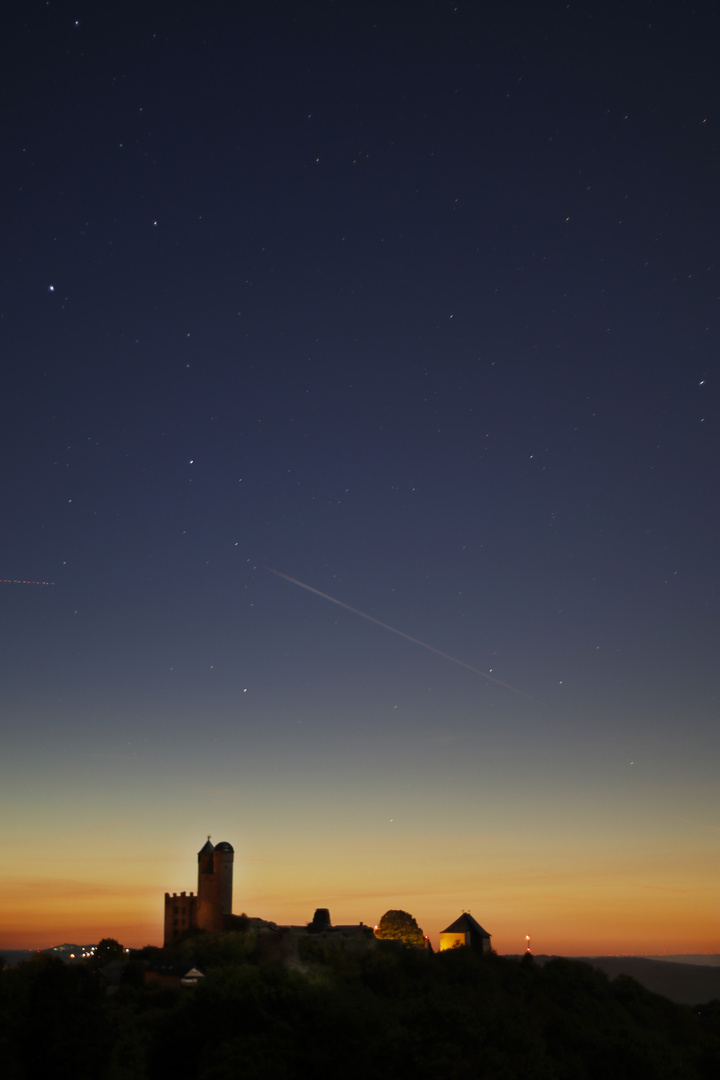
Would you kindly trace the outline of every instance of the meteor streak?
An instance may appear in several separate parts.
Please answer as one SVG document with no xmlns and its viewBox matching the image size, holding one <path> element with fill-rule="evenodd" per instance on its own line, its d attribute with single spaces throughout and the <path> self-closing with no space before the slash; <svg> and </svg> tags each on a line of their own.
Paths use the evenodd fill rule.
<svg viewBox="0 0 720 1080">
<path fill-rule="evenodd" d="M 353 607 L 348 604 L 273 568 L 265 567 L 267 571 L 290 582 L 379 626 L 429 651 L 442 658 L 460 666 L 496 684 L 524 697 L 531 696 L 518 689 L 481 670 L 426 643 L 376 618 Z"/>
</svg>

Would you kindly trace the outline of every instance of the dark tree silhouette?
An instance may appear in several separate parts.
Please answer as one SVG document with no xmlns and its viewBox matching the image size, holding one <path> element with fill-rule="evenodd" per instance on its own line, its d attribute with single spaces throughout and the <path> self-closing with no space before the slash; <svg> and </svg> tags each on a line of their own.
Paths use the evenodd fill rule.
<svg viewBox="0 0 720 1080">
<path fill-rule="evenodd" d="M 95 951 L 94 958 L 98 966 L 103 966 L 114 960 L 123 958 L 124 954 L 124 948 L 116 939 L 108 938 L 103 938 L 98 944 Z"/>
</svg>

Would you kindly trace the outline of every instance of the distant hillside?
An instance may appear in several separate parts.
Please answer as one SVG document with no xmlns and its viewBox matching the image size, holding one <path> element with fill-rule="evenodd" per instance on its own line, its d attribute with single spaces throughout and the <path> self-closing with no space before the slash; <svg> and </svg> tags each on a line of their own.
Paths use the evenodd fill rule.
<svg viewBox="0 0 720 1080">
<path fill-rule="evenodd" d="M 720 953 L 705 954 L 646 954 L 642 958 L 646 959 L 694 965 L 711 966 L 720 967 Z"/>
<path fill-rule="evenodd" d="M 701 1004 L 720 999 L 720 966 L 705 966 L 697 964 L 628 956 L 608 956 L 591 958 L 572 958 L 589 963 L 603 971 L 612 979 L 620 975 L 630 976 L 651 992 L 658 994 L 678 1004 L 690 1005 Z M 535 961 L 541 965 L 554 958 L 549 956 L 536 956 Z"/>
<path fill-rule="evenodd" d="M 4 958 L 6 967 L 11 968 L 38 955 L 52 956 L 65 962 L 69 962 L 82 959 L 94 946 L 67 943 L 41 950 L 29 950 L 5 949 L 0 946 L 0 957 Z"/>
<path fill-rule="evenodd" d="M 631 976 L 652 992 L 659 994 L 678 1004 L 694 1005 L 720 999 L 720 966 L 713 967 L 644 958 L 624 957 L 600 957 L 589 960 L 612 978 L 620 974 Z"/>
</svg>

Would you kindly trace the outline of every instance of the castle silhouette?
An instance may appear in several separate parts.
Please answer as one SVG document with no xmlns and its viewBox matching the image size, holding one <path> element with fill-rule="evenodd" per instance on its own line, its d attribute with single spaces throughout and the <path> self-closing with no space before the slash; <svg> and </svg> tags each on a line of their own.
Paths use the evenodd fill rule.
<svg viewBox="0 0 720 1080">
<path fill-rule="evenodd" d="M 311 922 L 302 926 L 279 927 L 273 922 L 246 916 L 233 916 L 232 908 L 234 848 L 226 841 L 213 846 L 209 837 L 198 853 L 198 892 L 165 893 L 164 947 L 172 945 L 190 930 L 217 932 L 250 927 L 264 932 L 313 936 L 327 944 L 344 944 L 353 942 L 376 942 L 373 928 L 363 923 L 348 925 L 332 925 L 328 908 L 317 908 Z M 440 951 L 461 946 L 469 946 L 481 952 L 491 952 L 491 937 L 472 917 L 468 911 L 464 913 L 440 935 Z"/>
<path fill-rule="evenodd" d="M 209 837 L 198 854 L 198 880 L 197 893 L 165 894 L 164 946 L 171 945 L 184 933 L 191 929 L 222 931 L 228 928 L 232 918 L 232 900 L 234 849 L 230 843 L 222 842 L 213 846 Z"/>
<path fill-rule="evenodd" d="M 234 849 L 230 843 L 222 842 L 214 846 L 209 838 L 198 853 L 198 893 L 165 893 L 164 947 L 172 945 L 190 930 L 221 932 L 248 928 L 278 938 L 284 935 L 311 935 L 327 944 L 337 944 L 355 941 L 374 941 L 373 928 L 362 923 L 350 925 L 332 925 L 329 910 L 325 908 L 316 909 L 312 922 L 301 926 L 278 927 L 276 923 L 261 918 L 232 915 L 232 898 Z"/>
</svg>

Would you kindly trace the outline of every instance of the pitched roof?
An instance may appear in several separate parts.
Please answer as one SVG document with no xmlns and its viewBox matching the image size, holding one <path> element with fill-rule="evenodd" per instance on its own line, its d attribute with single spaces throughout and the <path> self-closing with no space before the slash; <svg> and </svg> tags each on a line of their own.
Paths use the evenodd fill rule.
<svg viewBox="0 0 720 1080">
<path fill-rule="evenodd" d="M 479 923 L 475 920 L 469 912 L 465 912 L 441 933 L 474 933 L 489 939 L 491 935 L 481 927 Z"/>
</svg>

